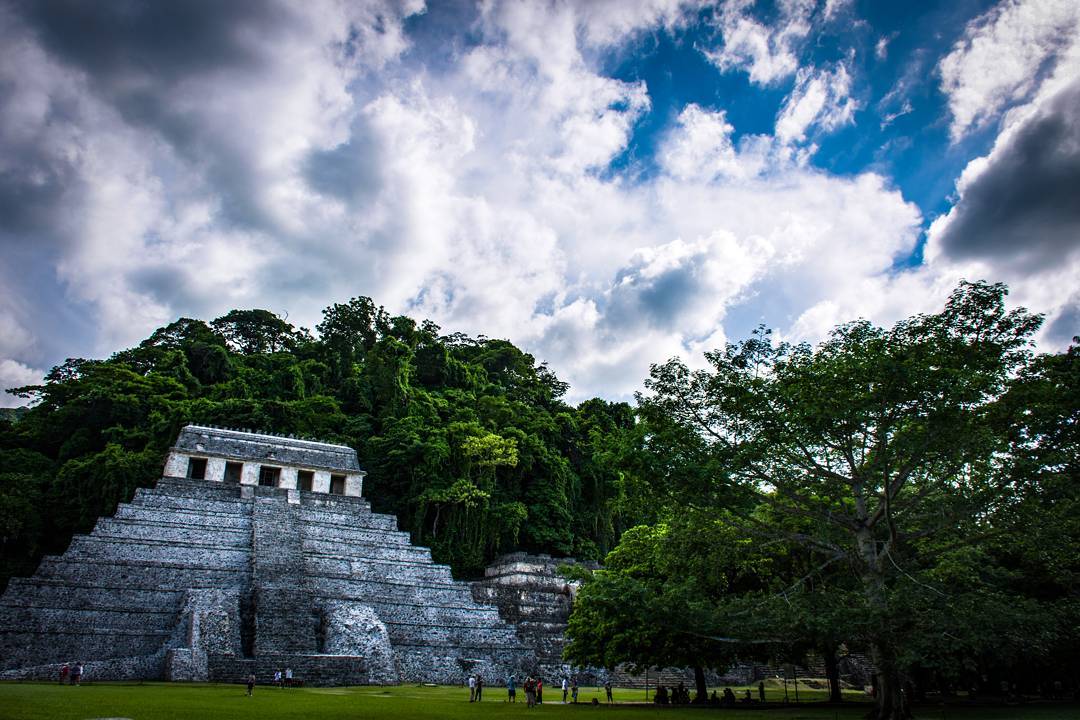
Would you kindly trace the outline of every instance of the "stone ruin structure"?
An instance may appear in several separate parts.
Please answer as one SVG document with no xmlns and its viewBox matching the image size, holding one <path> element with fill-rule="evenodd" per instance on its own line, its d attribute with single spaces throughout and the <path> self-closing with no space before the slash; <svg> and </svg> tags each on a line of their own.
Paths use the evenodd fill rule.
<svg viewBox="0 0 1080 720">
<path fill-rule="evenodd" d="M 484 579 L 472 583 L 472 597 L 479 602 L 496 606 L 502 619 L 514 625 L 522 642 L 529 648 L 536 665 L 536 672 L 546 679 L 554 679 L 569 675 L 573 670 L 579 677 L 579 681 L 584 682 L 586 674 L 590 678 L 596 673 L 573 668 L 562 660 L 562 652 L 568 641 L 565 634 L 577 585 L 561 575 L 560 565 L 581 565 L 590 569 L 598 569 L 598 564 L 579 562 L 573 559 L 556 559 L 546 555 L 530 555 L 519 552 L 502 556 L 486 569 Z"/>
<path fill-rule="evenodd" d="M 491 683 L 511 673 L 536 672 L 536 661 L 515 630 L 473 585 L 454 581 L 447 566 L 434 564 L 428 549 L 414 546 L 392 516 L 373 513 L 361 495 L 363 476 L 353 449 L 337 445 L 193 425 L 185 426 L 166 460 L 164 476 L 153 489 L 140 489 L 130 503 L 121 504 L 113 517 L 99 519 L 91 534 L 76 536 L 62 556 L 46 557 L 33 577 L 13 579 L 0 601 L 0 679 L 55 679 L 62 662 L 84 662 L 88 678 L 241 681 L 253 672 L 263 682 L 277 669 L 292 668 L 296 677 L 310 684 L 460 683 L 467 674 L 478 671 Z"/>
</svg>

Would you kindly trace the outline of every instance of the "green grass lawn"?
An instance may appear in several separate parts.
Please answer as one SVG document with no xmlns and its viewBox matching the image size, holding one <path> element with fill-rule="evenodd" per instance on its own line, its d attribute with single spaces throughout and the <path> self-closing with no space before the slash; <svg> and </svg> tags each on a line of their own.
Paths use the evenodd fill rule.
<svg viewBox="0 0 1080 720">
<path fill-rule="evenodd" d="M 235 685 L 150 683 L 142 684 L 104 683 L 73 687 L 28 683 L 1 683 L 0 688 L 0 720 L 85 720 L 93 718 L 129 718 L 133 720 L 164 720 L 198 718 L 272 720 L 289 718 L 386 720 L 406 718 L 427 719 L 537 717 L 582 719 L 603 716 L 613 720 L 646 720 L 663 717 L 670 720 L 673 713 L 693 718 L 708 716 L 724 720 L 747 720 L 753 718 L 769 720 L 832 720 L 861 718 L 867 706 L 858 702 L 841 709 L 811 704 L 784 708 L 663 708 L 642 704 L 644 693 L 639 690 L 616 690 L 616 706 L 591 706 L 592 697 L 602 698 L 604 692 L 582 687 L 578 706 L 561 704 L 561 693 L 545 691 L 545 705 L 532 711 L 526 708 L 522 691 L 516 706 L 505 703 L 506 691 L 499 687 L 486 688 L 484 702 L 470 705 L 466 688 L 415 686 L 382 687 L 279 689 L 260 685 L 249 699 L 243 686 Z M 946 718 L 966 719 L 1075 720 L 1080 714 L 1076 706 L 1036 706 L 1021 708 L 936 707 L 921 708 L 916 717 L 931 720 Z"/>
</svg>

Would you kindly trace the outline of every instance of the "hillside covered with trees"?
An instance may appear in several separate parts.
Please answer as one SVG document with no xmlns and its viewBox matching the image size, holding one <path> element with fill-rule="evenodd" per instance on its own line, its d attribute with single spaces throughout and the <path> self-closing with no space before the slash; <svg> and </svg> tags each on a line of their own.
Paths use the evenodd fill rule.
<svg viewBox="0 0 1080 720">
<path fill-rule="evenodd" d="M 441 334 L 436 325 L 389 314 L 365 297 L 327 308 L 315 334 L 294 327 L 266 310 L 235 310 L 209 323 L 185 318 L 155 331 L 144 341 L 105 360 L 71 359 L 51 371 L 43 385 L 17 389 L 36 403 L 18 419 L 0 417 L 0 523 L 3 585 L 11 575 L 30 574 L 43 554 L 63 551 L 74 532 L 85 532 L 139 488 L 152 485 L 161 474 L 164 456 L 183 423 L 193 422 L 309 437 L 354 446 L 368 475 L 364 491 L 377 511 L 394 513 L 416 543 L 431 546 L 436 560 L 450 564 L 459 576 L 477 575 L 494 555 L 516 549 L 599 559 L 615 545 L 623 529 L 639 521 L 638 503 L 627 501 L 636 491 L 617 469 L 636 424 L 630 405 L 591 399 L 574 408 L 560 400 L 567 388 L 549 369 L 507 341 Z"/>
</svg>

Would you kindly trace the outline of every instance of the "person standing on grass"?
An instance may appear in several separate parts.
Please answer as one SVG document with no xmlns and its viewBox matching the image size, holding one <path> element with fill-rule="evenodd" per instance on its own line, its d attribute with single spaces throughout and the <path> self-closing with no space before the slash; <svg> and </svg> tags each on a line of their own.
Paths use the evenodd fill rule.
<svg viewBox="0 0 1080 720">
<path fill-rule="evenodd" d="M 72 672 L 72 678 L 71 683 L 77 686 L 81 685 L 81 681 L 84 669 L 83 663 L 77 662 Z"/>
<path fill-rule="evenodd" d="M 613 703 L 613 699 L 612 684 L 610 678 L 605 680 L 604 687 L 606 694 L 606 699 L 609 704 Z"/>
<path fill-rule="evenodd" d="M 759 681 L 758 688 L 758 692 L 759 700 L 763 705 L 765 702 L 765 687 L 763 681 Z"/>
<path fill-rule="evenodd" d="M 543 684 L 542 677 L 537 677 L 537 693 L 536 691 L 537 698 L 537 704 L 542 704 L 542 698 Z"/>
<path fill-rule="evenodd" d="M 508 698 L 508 702 L 516 703 L 516 682 L 515 677 L 512 673 L 507 680 Z"/>
<path fill-rule="evenodd" d="M 563 703 L 566 704 L 568 695 L 569 687 L 568 679 L 565 675 L 561 680 L 562 697 Z"/>
<path fill-rule="evenodd" d="M 476 702 L 482 702 L 482 697 L 483 681 L 482 676 L 477 675 L 476 679 L 475 696 Z"/>
<path fill-rule="evenodd" d="M 527 702 L 527 707 L 530 708 L 534 707 L 536 696 L 536 681 L 530 676 L 528 676 L 524 684 L 524 689 Z"/>
<path fill-rule="evenodd" d="M 59 681 L 60 685 L 64 685 L 67 682 L 70 671 L 70 667 L 68 663 L 65 662 L 60 669 L 60 679 Z"/>
<path fill-rule="evenodd" d="M 247 679 L 247 696 L 251 698 L 255 684 L 255 676 L 252 672 Z"/>
<path fill-rule="evenodd" d="M 578 693 L 579 689 L 576 677 L 571 679 L 571 691 L 572 701 L 575 705 L 578 701 Z"/>
<path fill-rule="evenodd" d="M 285 671 L 285 687 L 291 687 L 293 679 L 293 673 L 292 669 L 287 667 Z"/>
<path fill-rule="evenodd" d="M 468 679 L 469 693 L 469 701 L 473 703 L 476 699 L 476 679 L 475 675 L 470 675 Z"/>
</svg>

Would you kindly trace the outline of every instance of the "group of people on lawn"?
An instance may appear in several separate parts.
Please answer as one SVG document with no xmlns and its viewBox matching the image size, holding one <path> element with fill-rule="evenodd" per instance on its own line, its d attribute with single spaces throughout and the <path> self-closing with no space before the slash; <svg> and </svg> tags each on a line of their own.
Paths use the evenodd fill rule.
<svg viewBox="0 0 1080 720">
<path fill-rule="evenodd" d="M 544 685 L 542 677 L 536 677 L 528 676 L 522 686 L 528 707 L 533 707 L 543 703 L 543 693 Z M 575 677 L 563 677 L 561 681 L 562 700 L 564 704 L 568 702 L 568 697 L 573 704 L 578 702 L 579 687 Z M 469 688 L 469 702 L 481 702 L 484 685 L 483 678 L 478 674 L 468 676 L 467 684 Z M 505 684 L 508 693 L 507 702 L 516 703 L 517 687 L 517 680 L 515 675 L 511 674 L 507 679 Z M 611 681 L 607 681 L 604 685 L 608 704 L 613 702 Z"/>
<path fill-rule="evenodd" d="M 283 670 L 276 670 L 273 677 L 273 684 L 280 688 L 291 687 L 300 683 L 294 680 L 292 669 L 287 667 Z M 256 682 L 255 673 L 250 673 L 246 681 L 248 697 L 252 695 Z"/>
<path fill-rule="evenodd" d="M 60 672 L 59 682 L 61 685 L 68 684 L 77 686 L 80 685 L 84 675 L 84 665 L 79 661 L 74 663 L 64 663 L 60 668 Z"/>
<path fill-rule="evenodd" d="M 663 685 L 657 687 L 653 702 L 660 705 L 673 704 L 691 704 L 690 692 L 681 681 L 676 687 L 669 688 Z M 732 688 L 728 687 L 723 689 L 723 696 L 718 696 L 715 689 L 706 701 L 711 705 L 734 706 L 738 702 Z M 765 689 L 764 682 L 758 682 L 758 702 L 765 703 Z M 740 702 L 748 704 L 756 702 L 752 697 L 750 689 L 746 689 Z M 706 702 L 699 695 L 693 702 Z"/>
</svg>

